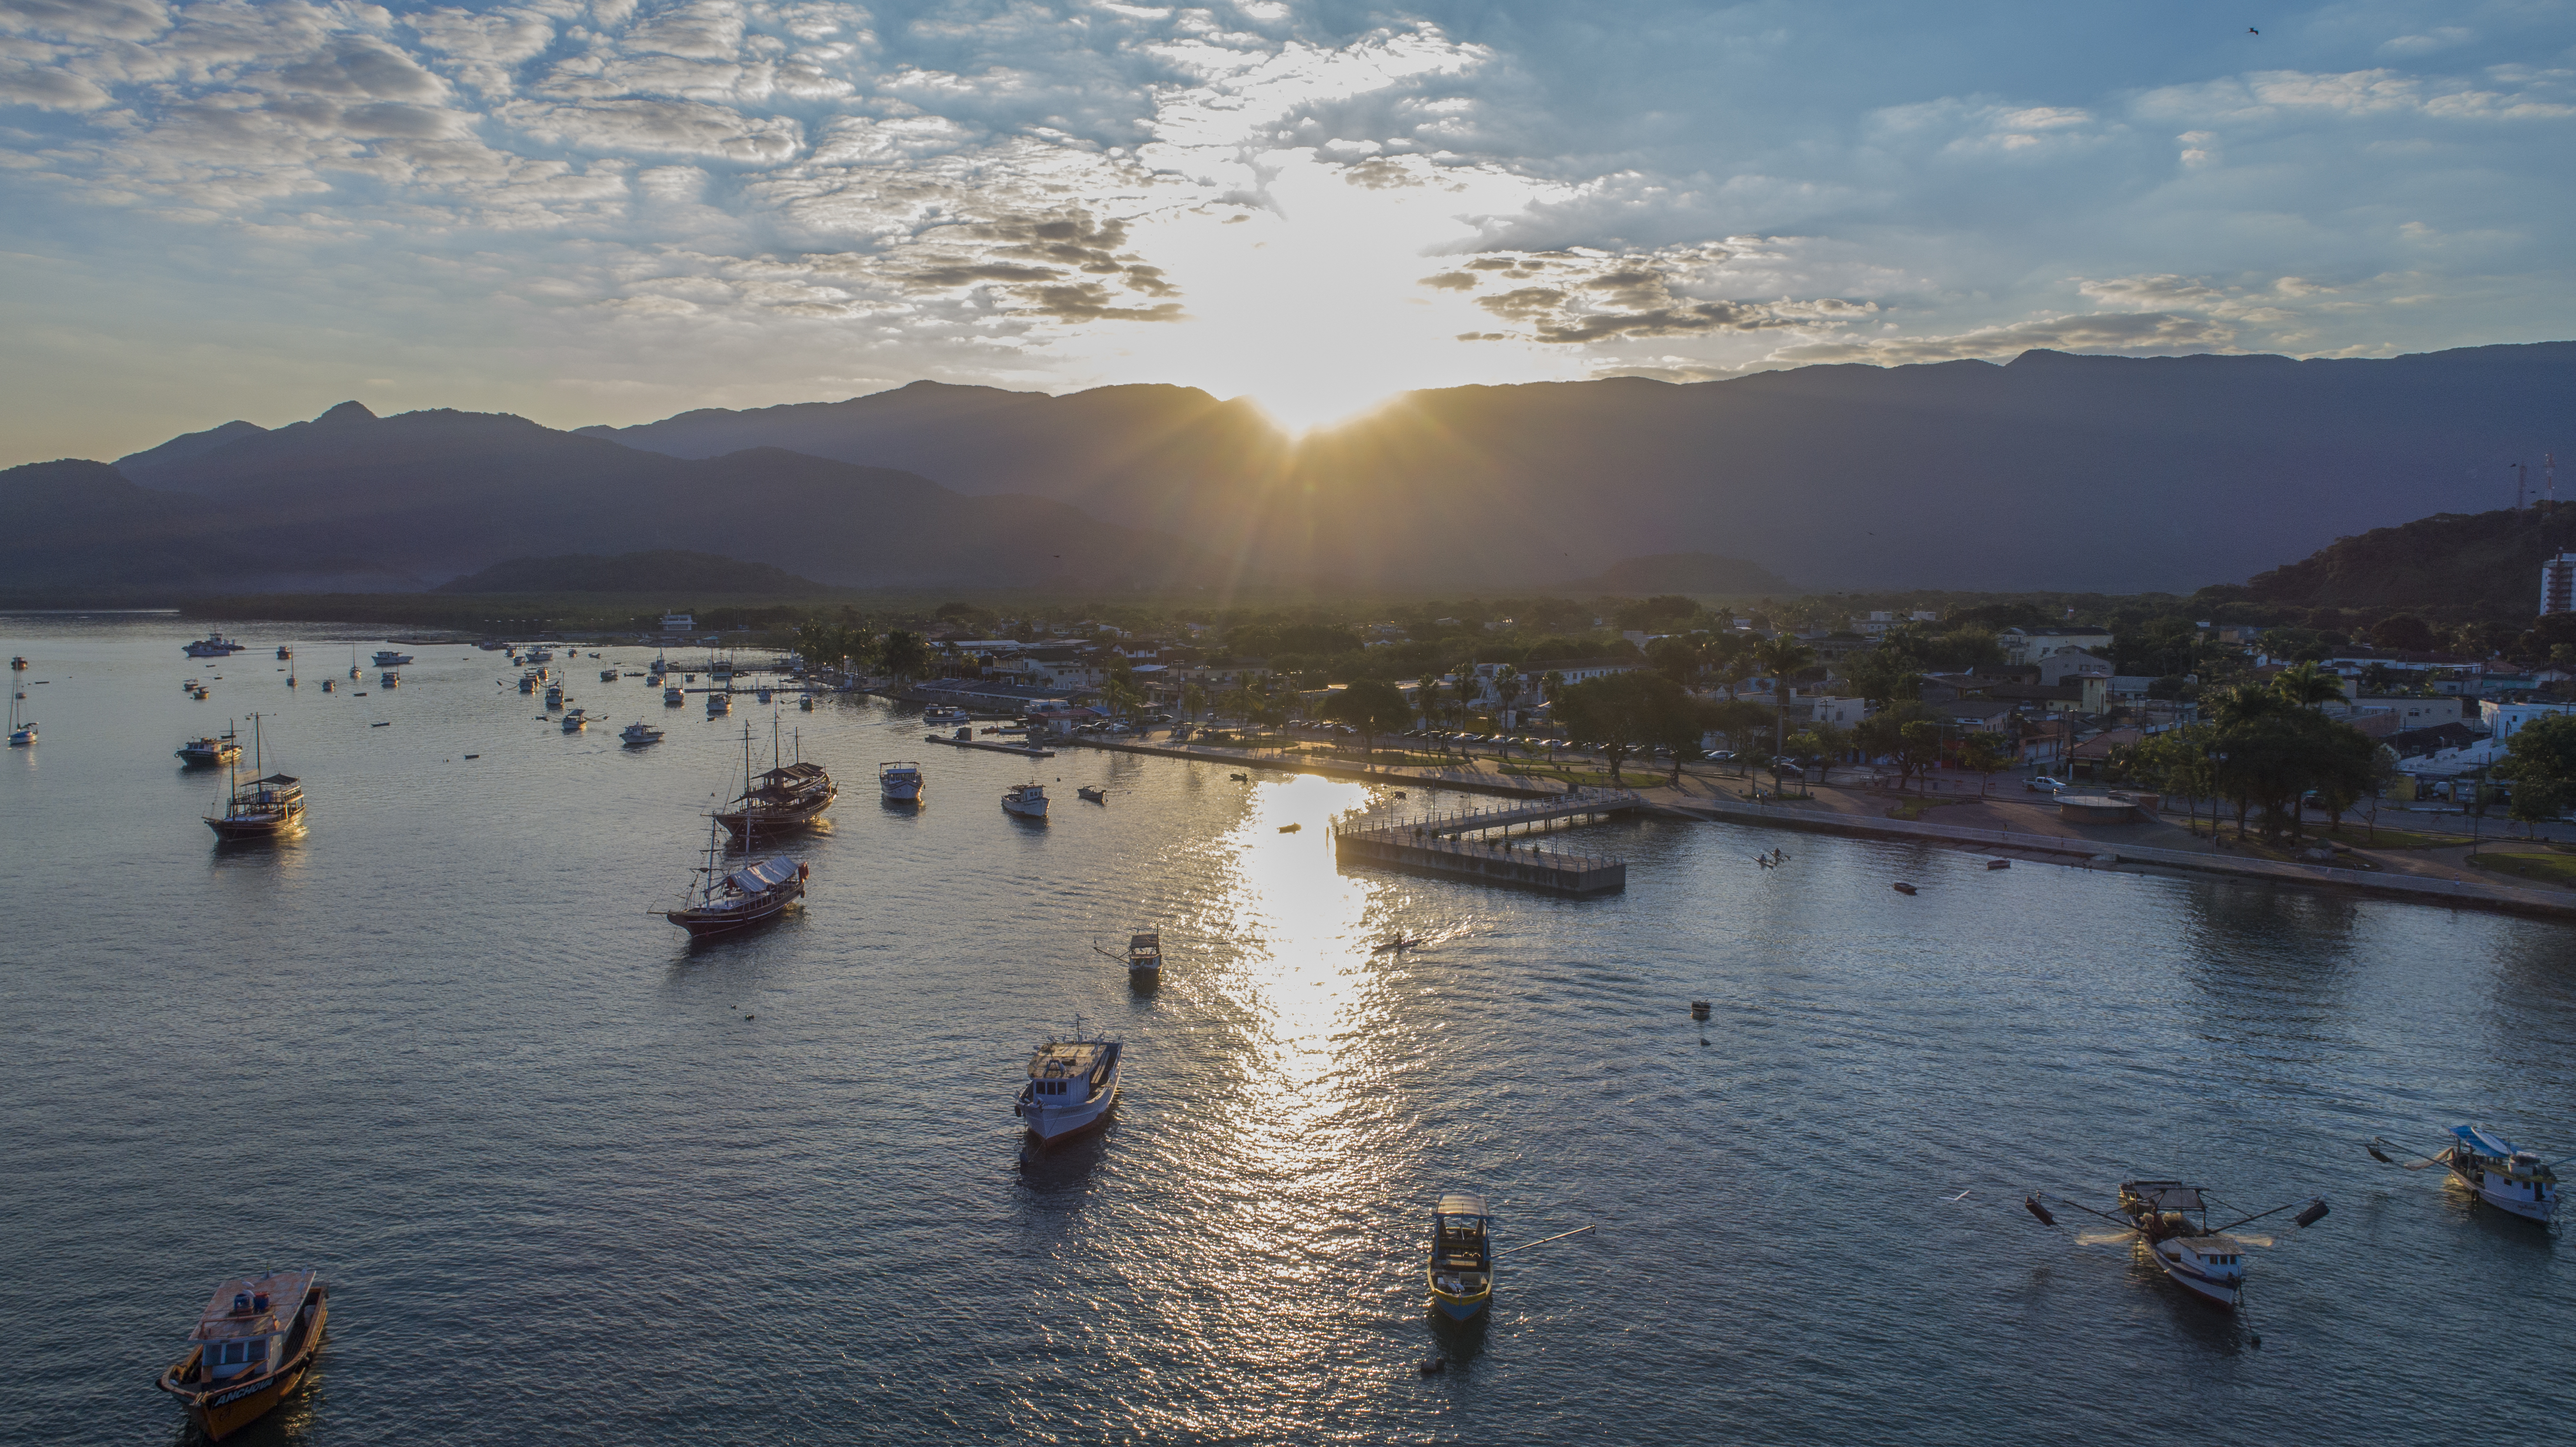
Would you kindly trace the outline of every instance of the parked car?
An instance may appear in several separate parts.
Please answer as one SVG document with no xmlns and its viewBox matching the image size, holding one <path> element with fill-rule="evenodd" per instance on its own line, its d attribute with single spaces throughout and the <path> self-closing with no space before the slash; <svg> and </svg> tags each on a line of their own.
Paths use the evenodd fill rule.
<svg viewBox="0 0 2576 1447">
<path fill-rule="evenodd" d="M 2034 776 L 2025 783 L 2026 790 L 2053 794 L 2069 787 L 2067 783 L 2050 776 Z"/>
</svg>

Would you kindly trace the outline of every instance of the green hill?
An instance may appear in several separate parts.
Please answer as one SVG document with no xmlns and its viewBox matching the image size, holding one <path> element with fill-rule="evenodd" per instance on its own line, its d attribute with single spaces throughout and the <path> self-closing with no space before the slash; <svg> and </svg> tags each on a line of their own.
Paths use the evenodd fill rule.
<svg viewBox="0 0 2576 1447">
<path fill-rule="evenodd" d="M 434 591 L 447 593 L 506 594 L 578 593 L 680 596 L 706 594 L 786 596 L 827 593 L 827 587 L 773 566 L 695 551 L 657 550 L 607 556 L 580 554 L 506 560 L 442 585 Z"/>
<path fill-rule="evenodd" d="M 2556 552 L 2576 549 L 2576 503 L 2541 503 L 2519 512 L 2509 509 L 2473 514 L 2445 513 L 2338 539 L 2307 558 L 2254 576 L 2242 592 L 2249 601 L 2293 606 L 2422 611 L 2500 620 L 2528 619 L 2537 613 L 2541 567 Z"/>
</svg>

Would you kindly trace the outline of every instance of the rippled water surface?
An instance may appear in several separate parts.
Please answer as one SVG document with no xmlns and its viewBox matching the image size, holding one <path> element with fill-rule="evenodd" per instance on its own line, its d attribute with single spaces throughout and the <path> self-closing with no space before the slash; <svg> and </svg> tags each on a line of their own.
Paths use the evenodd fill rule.
<svg viewBox="0 0 2576 1447">
<path fill-rule="evenodd" d="M 15 1432 L 42 1441 L 169 1440 L 180 1412 L 148 1385 L 222 1275 L 310 1263 L 335 1284 L 333 1331 L 313 1388 L 243 1442 L 1387 1441 L 2382 1441 L 2429 1436 L 2434 1412 L 2463 1399 L 2567 1412 L 2576 1286 L 2563 1239 L 2364 1157 L 2358 1139 L 2479 1119 L 2554 1156 L 2576 1151 L 2576 933 L 2556 925 L 2212 881 L 2104 875 L 1897 846 L 1658 821 L 1593 826 L 1577 837 L 1633 861 L 1624 897 L 1569 902 L 1334 868 L 1322 824 L 1374 799 L 1363 785 L 1076 750 L 1045 762 L 922 746 L 919 720 L 862 700 L 782 716 L 844 786 L 830 832 L 795 846 L 814 874 L 805 914 L 753 937 L 692 946 L 648 909 L 678 891 L 751 721 L 767 764 L 767 709 L 715 722 L 578 660 L 571 691 L 604 725 L 571 737 L 538 720 L 497 655 L 424 645 L 398 693 L 321 694 L 348 641 L 304 642 L 295 691 L 267 653 L 288 630 L 246 624 L 257 653 L 187 661 L 176 620 L 0 619 L 44 740 L 0 766 L 9 1164 L 5 1224 Z M 2122 1244 L 2038 1226 L 2017 1205 L 2034 1186 L 2101 1200 L 2128 1174 L 2185 1175 L 2250 1208 L 2323 1192 L 2334 1215 L 2255 1254 L 2247 1324 L 2186 1299 Z M 1032 1157 L 1008 1108 L 1028 1050 L 1075 1016 L 1128 1042 L 1126 1098 L 1102 1137 Z M 221 848 L 201 823 L 216 784 L 170 757 L 182 737 L 262 709 L 271 764 L 306 780 L 311 829 L 292 844 Z M 1491 1323 L 1461 1331 L 1426 1320 L 1418 1251 L 1431 1198 L 1463 1184 L 1492 1196 L 1504 1246 L 1593 1223 L 1597 1232 L 1505 1259 Z M 1090 946 L 1160 927 L 1169 978 L 1145 994 Z M 918 756 L 931 783 L 918 814 L 877 802 L 875 764 Z M 1061 796 L 1044 826 L 1006 818 L 998 794 L 1033 775 Z M 659 748 L 622 751 L 613 730 L 640 715 L 672 729 Z M 1435 942 L 1401 958 L 1368 950 L 1397 927 Z"/>
</svg>

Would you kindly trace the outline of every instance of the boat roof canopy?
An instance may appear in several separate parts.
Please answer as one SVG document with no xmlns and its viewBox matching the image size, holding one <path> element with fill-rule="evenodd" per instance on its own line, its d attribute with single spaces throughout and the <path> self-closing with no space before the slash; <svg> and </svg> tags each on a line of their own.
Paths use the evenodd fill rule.
<svg viewBox="0 0 2576 1447">
<path fill-rule="evenodd" d="M 775 857 L 736 871 L 728 876 L 728 882 L 745 893 L 756 893 L 787 882 L 795 877 L 797 866 L 794 860 L 784 857 Z"/>
<path fill-rule="evenodd" d="M 774 768 L 758 775 L 758 779 L 782 782 L 793 781 L 801 782 L 826 776 L 826 771 L 812 763 L 799 762 Z"/>
<path fill-rule="evenodd" d="M 1435 1208 L 1435 1214 L 1445 1216 L 1471 1216 L 1481 1218 L 1487 1217 L 1486 1198 L 1481 1194 L 1466 1192 L 1449 1192 L 1441 1195 Z"/>
<path fill-rule="evenodd" d="M 1105 1055 L 1110 1042 L 1077 1040 L 1073 1041 L 1049 1041 L 1034 1052 L 1028 1068 L 1031 1078 L 1056 1079 L 1086 1072 Z"/>
<path fill-rule="evenodd" d="M 301 782 L 298 778 L 280 773 L 253 781 L 259 784 L 281 786 L 294 786 Z"/>
<path fill-rule="evenodd" d="M 2452 1134 L 2464 1144 L 2477 1152 L 2497 1157 L 2509 1157 L 2514 1154 L 2515 1147 L 2501 1138 L 2481 1128 L 2463 1124 L 2452 1127 Z"/>
<path fill-rule="evenodd" d="M 2151 1209 L 2174 1211 L 2203 1211 L 2207 1209 L 2200 1188 L 2173 1181 L 2135 1181 L 2127 1183 L 2124 1188 L 2142 1199 Z"/>
<path fill-rule="evenodd" d="M 281 1331 L 291 1319 L 318 1275 L 313 1270 L 288 1270 L 229 1279 L 216 1288 L 189 1339 L 195 1341 L 217 1341 L 268 1335 Z M 234 1296 L 244 1294 L 255 1296 L 264 1293 L 270 1298 L 268 1312 L 236 1315 L 233 1310 Z"/>
</svg>

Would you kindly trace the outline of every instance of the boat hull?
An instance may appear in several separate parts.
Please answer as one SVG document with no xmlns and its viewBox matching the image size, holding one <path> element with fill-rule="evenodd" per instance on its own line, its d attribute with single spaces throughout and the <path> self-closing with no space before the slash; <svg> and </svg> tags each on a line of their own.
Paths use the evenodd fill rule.
<svg viewBox="0 0 2576 1447">
<path fill-rule="evenodd" d="M 829 809 L 834 798 L 827 797 L 817 804 L 781 810 L 739 811 L 718 814 L 716 818 L 736 840 L 743 839 L 747 829 L 755 831 L 759 837 L 774 838 L 779 834 L 811 828 Z"/>
<path fill-rule="evenodd" d="M 1120 1083 L 1113 1071 L 1112 1079 L 1097 1101 L 1064 1107 L 1040 1107 L 1023 1100 L 1015 1104 L 1015 1112 L 1023 1121 L 1029 1134 L 1043 1147 L 1051 1147 L 1104 1127 L 1111 1115 L 1120 1093 Z"/>
<path fill-rule="evenodd" d="M 2159 1265 L 2171 1281 L 2202 1300 L 2232 1311 L 2240 1304 L 2241 1290 L 2236 1284 L 2203 1276 L 2192 1268 L 2159 1248 L 2154 1251 Z"/>
<path fill-rule="evenodd" d="M 783 897 L 740 909 L 716 911 L 696 910 L 673 910 L 664 912 L 666 919 L 687 932 L 693 940 L 737 932 L 765 924 L 782 916 L 802 898 L 801 881 L 797 889 Z"/>
<path fill-rule="evenodd" d="M 238 819 L 208 816 L 205 821 L 218 838 L 229 841 L 278 837 L 295 832 L 302 827 L 304 811 L 300 809 L 282 818 L 258 819 Z"/>
<path fill-rule="evenodd" d="M 1490 1289 L 1480 1295 L 1462 1296 L 1445 1293 L 1434 1287 L 1431 1293 L 1433 1305 L 1450 1319 L 1463 1322 L 1471 1320 L 1485 1311 L 1491 1303 Z"/>
<path fill-rule="evenodd" d="M 2506 1196 L 2479 1181 L 2473 1168 L 2466 1169 L 2455 1163 L 2446 1163 L 2453 1181 L 2485 1203 L 2523 1219 L 2545 1224 L 2553 1220 L 2557 1200 L 2553 1197 L 2538 1202 Z"/>
<path fill-rule="evenodd" d="M 195 1361 L 195 1353 L 163 1374 L 156 1385 L 181 1399 L 190 1421 L 211 1440 L 221 1441 L 269 1413 L 301 1387 L 320 1349 L 327 1329 L 328 1294 L 316 1288 L 306 1300 L 313 1317 L 291 1358 L 276 1371 L 252 1382 L 191 1388 L 177 1380 Z"/>
</svg>

